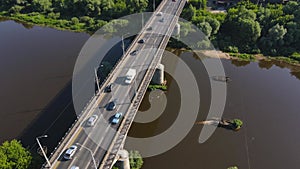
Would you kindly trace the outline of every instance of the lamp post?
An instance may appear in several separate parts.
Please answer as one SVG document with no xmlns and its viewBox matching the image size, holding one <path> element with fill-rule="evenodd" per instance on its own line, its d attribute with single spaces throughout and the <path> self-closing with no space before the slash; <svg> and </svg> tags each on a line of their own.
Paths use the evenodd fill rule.
<svg viewBox="0 0 300 169">
<path fill-rule="evenodd" d="M 144 26 L 144 13 L 142 11 L 142 30 Z"/>
<path fill-rule="evenodd" d="M 155 0 L 153 0 L 153 12 L 155 12 Z"/>
<path fill-rule="evenodd" d="M 42 152 L 42 153 L 46 160 L 50 168 L 51 168 L 51 165 L 47 157 L 45 152 L 44 152 L 43 148 L 40 143 L 39 140 L 39 138 L 46 138 L 49 136 L 45 135 L 41 135 L 43 136 L 36 137 L 36 140 Z"/>
<path fill-rule="evenodd" d="M 97 86 L 98 90 L 98 92 L 100 92 L 100 88 L 98 75 L 97 74 L 97 70 L 99 67 L 103 67 L 103 64 L 101 64 L 101 65 L 97 67 L 94 69 L 96 81 Z"/>
<path fill-rule="evenodd" d="M 129 33 L 130 32 L 127 33 L 123 35 L 122 35 L 121 39 L 122 37 L 122 52 L 124 53 L 122 53 L 124 57 L 125 51 L 125 47 L 124 40 L 124 36 L 128 35 Z"/>
<path fill-rule="evenodd" d="M 94 165 L 95 169 L 97 169 L 97 167 L 95 159 L 93 155 L 93 154 L 92 150 L 87 147 L 84 146 L 78 143 L 76 143 L 76 145 L 80 146 L 88 150 L 90 153 L 91 154 Z"/>
</svg>

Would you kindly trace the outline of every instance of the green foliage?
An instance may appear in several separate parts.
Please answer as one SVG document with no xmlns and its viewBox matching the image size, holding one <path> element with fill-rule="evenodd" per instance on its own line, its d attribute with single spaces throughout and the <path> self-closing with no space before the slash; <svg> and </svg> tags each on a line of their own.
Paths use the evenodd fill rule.
<svg viewBox="0 0 300 169">
<path fill-rule="evenodd" d="M 220 49 L 224 51 L 234 52 L 259 53 L 261 52 L 266 55 L 277 56 L 281 55 L 285 56 L 289 56 L 294 52 L 300 52 L 300 4 L 294 1 L 288 2 L 286 5 L 278 4 L 273 5 L 269 4 L 265 6 L 258 6 L 248 1 L 244 1 L 239 3 L 235 6 L 229 9 L 225 19 L 218 33 L 217 39 Z"/>
<path fill-rule="evenodd" d="M 232 166 L 230 167 L 226 168 L 228 169 L 238 169 L 238 167 L 236 166 Z"/>
<path fill-rule="evenodd" d="M 212 28 L 208 22 L 203 22 L 201 23 L 200 23 L 197 25 L 202 32 L 208 37 L 210 37 L 212 32 Z"/>
<path fill-rule="evenodd" d="M 234 119 L 230 121 L 236 128 L 237 129 L 239 129 L 241 126 L 242 128 L 243 122 L 239 119 Z"/>
<path fill-rule="evenodd" d="M 139 169 L 141 168 L 143 164 L 143 160 L 141 155 L 140 155 L 138 151 L 131 151 L 129 152 L 129 156 L 130 168 L 133 169 Z"/>
<path fill-rule="evenodd" d="M 291 56 L 291 58 L 295 60 L 300 61 L 300 53 L 294 52 Z"/>
<path fill-rule="evenodd" d="M 254 60 L 255 59 L 253 55 L 252 54 L 240 53 L 229 53 L 229 55 L 237 58 L 240 60 L 246 60 L 244 61 Z"/>
<path fill-rule="evenodd" d="M 5 141 L 0 148 L 0 168 L 7 169 L 24 169 L 28 168 L 31 162 L 32 158 L 30 153 L 27 149 L 23 148 L 20 142 L 21 141 L 13 140 L 11 141 Z"/>
<path fill-rule="evenodd" d="M 156 89 L 160 89 L 164 91 L 168 90 L 167 89 L 167 86 L 165 85 L 151 85 L 151 83 L 148 87 L 148 90 L 152 91 Z"/>
</svg>

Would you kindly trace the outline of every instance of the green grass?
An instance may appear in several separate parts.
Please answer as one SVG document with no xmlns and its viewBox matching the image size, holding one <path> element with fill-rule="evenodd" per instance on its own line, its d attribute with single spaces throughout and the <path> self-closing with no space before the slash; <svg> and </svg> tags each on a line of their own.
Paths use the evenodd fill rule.
<svg viewBox="0 0 300 169">
<path fill-rule="evenodd" d="M 165 85 L 149 85 L 148 88 L 148 90 L 152 91 L 156 89 L 159 89 L 165 91 L 167 90 L 167 86 Z"/>
<path fill-rule="evenodd" d="M 276 56 L 278 57 L 269 57 L 270 59 L 278 61 L 282 61 L 290 64 L 300 64 L 300 60 L 297 60 L 298 59 L 292 56 L 288 57 L 280 56 Z M 300 57 L 298 58 L 300 59 Z"/>
<path fill-rule="evenodd" d="M 59 19 L 51 18 L 50 16 L 46 16 L 42 14 L 34 12 L 32 13 L 24 14 L 16 13 L 18 14 L 13 14 L 11 15 L 6 12 L 0 12 L 0 17 L 25 23 L 31 25 L 45 26 L 54 28 L 60 30 L 66 30 L 76 32 L 82 32 L 91 33 L 98 29 L 94 25 L 90 26 L 87 26 L 86 23 L 74 22 L 74 20 Z M 101 25 L 96 25 L 99 26 Z"/>
<path fill-rule="evenodd" d="M 246 61 L 254 61 L 255 59 L 255 58 L 252 54 L 240 53 L 229 53 L 230 56 L 238 58 L 239 60 Z"/>
<path fill-rule="evenodd" d="M 232 119 L 234 120 L 230 120 L 230 124 L 231 123 L 237 128 L 235 129 L 240 129 L 242 127 L 243 123 L 240 119 Z"/>
</svg>

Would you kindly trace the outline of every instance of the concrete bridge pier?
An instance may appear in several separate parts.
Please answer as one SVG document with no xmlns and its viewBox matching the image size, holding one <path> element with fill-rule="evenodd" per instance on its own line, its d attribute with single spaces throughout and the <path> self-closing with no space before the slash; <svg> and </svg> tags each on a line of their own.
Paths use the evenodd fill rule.
<svg viewBox="0 0 300 169">
<path fill-rule="evenodd" d="M 118 155 L 117 153 L 118 159 L 115 165 L 120 169 L 130 169 L 129 154 L 127 150 L 123 149 L 121 149 L 120 151 L 119 149 Z"/>
<path fill-rule="evenodd" d="M 173 36 L 179 36 L 180 34 L 180 24 L 177 22 L 173 31 Z"/>
<path fill-rule="evenodd" d="M 151 84 L 161 85 L 164 84 L 164 65 L 162 64 L 158 64 L 157 68 L 156 69 L 153 77 L 151 81 Z"/>
</svg>

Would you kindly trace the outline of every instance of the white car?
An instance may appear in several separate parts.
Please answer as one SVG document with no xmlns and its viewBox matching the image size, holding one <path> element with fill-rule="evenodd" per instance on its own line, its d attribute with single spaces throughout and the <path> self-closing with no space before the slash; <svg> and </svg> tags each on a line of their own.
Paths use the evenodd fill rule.
<svg viewBox="0 0 300 169">
<path fill-rule="evenodd" d="M 77 166 L 73 166 L 69 169 L 79 169 L 79 167 Z"/>
<path fill-rule="evenodd" d="M 71 160 L 69 159 L 73 159 L 72 158 L 76 152 L 78 148 L 77 147 L 76 145 L 73 145 L 69 148 L 68 149 L 64 155 L 64 157 L 63 155 L 64 159 Z"/>
<path fill-rule="evenodd" d="M 87 124 L 89 126 L 94 126 L 98 118 L 98 116 L 97 115 L 93 115 L 88 119 Z"/>
</svg>

